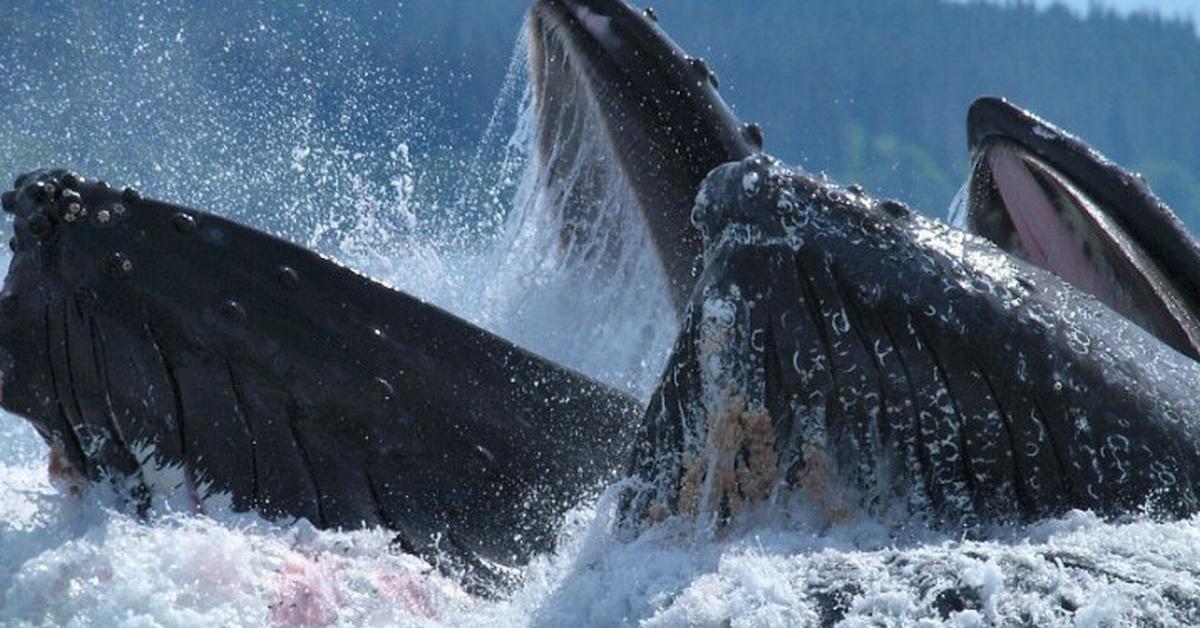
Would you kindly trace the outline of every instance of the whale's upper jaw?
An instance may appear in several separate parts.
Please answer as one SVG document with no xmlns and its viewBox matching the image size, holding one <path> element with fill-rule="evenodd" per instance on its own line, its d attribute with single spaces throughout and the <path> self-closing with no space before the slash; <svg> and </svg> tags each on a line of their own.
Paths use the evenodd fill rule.
<svg viewBox="0 0 1200 628">
<path fill-rule="evenodd" d="M 719 163 L 737 160 L 761 150 L 761 139 L 755 130 L 743 127 L 720 96 L 717 75 L 702 59 L 691 56 L 659 28 L 654 18 L 621 0 L 538 0 L 530 11 L 530 51 L 536 98 L 545 106 L 549 87 L 544 80 L 554 64 L 566 64 L 587 82 L 597 103 L 612 111 L 603 112 L 626 123 L 628 133 L 639 132 L 663 136 L 660 141 L 673 141 L 683 152 L 677 156 L 682 160 L 699 160 L 707 153 L 730 157 Z"/>
<path fill-rule="evenodd" d="M 571 177 L 586 176 L 591 165 L 577 159 L 586 152 L 580 145 L 599 141 L 623 174 L 623 182 L 636 200 L 671 289 L 673 299 L 680 310 L 689 296 L 698 272 L 702 243 L 690 220 L 693 201 L 703 179 L 714 167 L 761 151 L 761 130 L 740 124 L 718 93 L 716 76 L 703 61 L 689 56 L 658 27 L 652 18 L 621 0 L 538 0 L 530 11 L 527 31 L 535 118 L 536 152 L 550 185 Z M 576 220 L 572 213 L 586 212 L 596 204 L 590 198 L 576 199 L 569 196 L 562 202 L 566 223 Z M 581 185 L 579 194 L 587 196 L 595 186 Z"/>
<path fill-rule="evenodd" d="M 1055 273 L 1149 331 L 1171 347 L 1200 360 L 1200 250 L 1170 209 L 1154 196 L 1142 180 L 1108 160 L 1080 140 L 1029 113 L 997 98 L 982 98 L 972 106 L 968 124 L 972 165 L 967 198 L 966 229 L 986 238 L 1012 254 Z"/>
<path fill-rule="evenodd" d="M 13 260 L 0 297 L 1 406 L 32 423 L 54 450 L 55 460 L 93 483 L 109 480 L 141 510 L 180 503 L 202 510 L 214 501 L 271 518 L 304 518 L 321 528 L 385 527 L 396 532 L 402 548 L 480 577 L 498 574 L 493 565 L 513 565 L 553 546 L 559 516 L 616 472 L 641 404 L 507 343 L 448 314 L 289 243 L 201 211 L 143 198 L 61 170 L 26 175 L 2 200 L 14 220 Z"/>
</svg>

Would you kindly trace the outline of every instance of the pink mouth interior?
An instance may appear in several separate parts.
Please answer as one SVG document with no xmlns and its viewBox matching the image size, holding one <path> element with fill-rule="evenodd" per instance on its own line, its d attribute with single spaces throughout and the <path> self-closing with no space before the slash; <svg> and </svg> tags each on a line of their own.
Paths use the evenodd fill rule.
<svg viewBox="0 0 1200 628">
<path fill-rule="evenodd" d="M 1077 237 L 1069 231 L 1066 224 L 1058 215 L 1051 200 L 1026 166 L 1020 156 L 1008 147 L 998 146 L 988 151 L 987 156 L 994 180 L 1023 245 L 1029 261 L 1058 275 L 1078 288 L 1108 302 L 1112 300 L 1109 288 L 1096 272 L 1091 261 L 1086 258 L 1076 241 Z"/>
</svg>

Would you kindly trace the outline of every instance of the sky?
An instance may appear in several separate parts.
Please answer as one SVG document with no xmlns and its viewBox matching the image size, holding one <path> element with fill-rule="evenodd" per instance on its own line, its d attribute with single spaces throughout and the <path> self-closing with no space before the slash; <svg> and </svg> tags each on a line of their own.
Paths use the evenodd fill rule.
<svg viewBox="0 0 1200 628">
<path fill-rule="evenodd" d="M 1038 6 L 1046 6 L 1054 4 L 1063 4 L 1085 13 L 1091 6 L 1096 5 L 1111 7 L 1123 13 L 1138 11 L 1157 11 L 1167 16 L 1177 17 L 1181 16 L 1191 18 L 1200 32 L 1200 0 L 1033 0 Z M 1011 0 L 995 0 L 999 2 L 1013 1 Z"/>
<path fill-rule="evenodd" d="M 1103 4 L 1109 5 L 1124 11 L 1143 9 L 1156 9 L 1168 14 L 1184 14 L 1193 16 L 1200 15 L 1200 1 L 1194 0 L 1104 0 Z M 1069 4 L 1086 7 L 1090 4 L 1091 0 L 1069 0 Z"/>
</svg>

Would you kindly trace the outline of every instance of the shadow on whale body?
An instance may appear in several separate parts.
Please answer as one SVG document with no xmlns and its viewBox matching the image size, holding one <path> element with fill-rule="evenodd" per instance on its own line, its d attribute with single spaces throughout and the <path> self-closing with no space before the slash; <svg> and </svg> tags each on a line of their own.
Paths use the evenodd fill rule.
<svg viewBox="0 0 1200 628">
<path fill-rule="evenodd" d="M 25 175 L 4 198 L 4 208 L 15 216 L 12 264 L 0 300 L 0 345 L 4 350 L 2 406 L 30 420 L 52 449 L 56 463 L 92 482 L 110 480 L 143 512 L 180 494 L 201 512 L 213 498 L 229 497 L 236 511 L 256 510 L 268 518 L 304 518 L 321 528 L 385 527 L 396 532 L 399 547 L 449 568 L 484 586 L 536 553 L 552 549 L 560 516 L 613 476 L 629 446 L 629 433 L 641 404 L 513 346 L 430 305 L 367 279 L 299 247 L 203 212 L 142 198 L 60 170 Z"/>
<path fill-rule="evenodd" d="M 1105 158 L 1081 140 L 1003 99 L 987 97 L 975 101 L 968 116 L 969 146 L 973 164 L 969 180 L 952 210 L 965 229 L 988 239 L 1010 253 L 1053 272 L 1154 334 L 1161 340 L 1192 359 L 1200 359 L 1200 247 L 1169 207 L 1154 195 L 1144 180 Z"/>
<path fill-rule="evenodd" d="M 1022 263 L 989 243 L 914 213 L 892 201 L 883 202 L 782 169 L 766 158 L 754 158 L 714 170 L 697 198 L 696 217 L 705 234 L 707 266 L 693 297 L 677 347 L 637 436 L 631 473 L 643 481 L 622 497 L 622 526 L 635 531 L 672 516 L 694 517 L 719 529 L 751 506 L 801 496 L 835 522 L 861 513 L 949 528 L 1034 520 L 1082 508 L 1110 518 L 1143 511 L 1170 518 L 1200 511 L 1200 367 L 1057 276 Z"/>
</svg>

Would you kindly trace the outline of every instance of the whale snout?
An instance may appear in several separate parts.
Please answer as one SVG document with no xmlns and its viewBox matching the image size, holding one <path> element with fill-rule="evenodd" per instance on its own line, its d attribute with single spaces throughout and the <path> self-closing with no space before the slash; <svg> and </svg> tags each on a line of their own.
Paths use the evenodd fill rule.
<svg viewBox="0 0 1200 628">
<path fill-rule="evenodd" d="M 52 449 L 52 476 L 78 476 L 92 481 L 119 476 L 138 485 L 129 495 L 142 499 L 148 494 L 138 478 L 150 448 L 167 453 L 179 448 L 168 446 L 161 433 L 172 418 L 164 406 L 154 403 L 154 394 L 131 393 L 133 387 L 153 383 L 166 390 L 165 382 L 155 380 L 136 356 L 121 324 L 138 320 L 109 306 L 117 302 L 112 285 L 133 270 L 131 257 L 116 244 L 117 232 L 129 218 L 129 208 L 137 199 L 136 190 L 112 190 L 99 182 L 86 181 L 68 170 L 43 170 L 19 176 L 15 188 L 3 194 L 3 210 L 13 216 L 12 260 L 0 299 L 0 406 L 30 421 Z M 161 412 L 157 421 L 146 421 L 138 408 Z"/>
<path fill-rule="evenodd" d="M 609 54 L 615 54 L 630 44 L 627 32 L 630 28 L 643 28 L 652 20 L 623 2 L 587 0 L 540 0 L 533 9 L 535 14 L 549 12 L 561 20 L 570 20 L 575 24 L 595 42 L 607 50 Z"/>
</svg>

